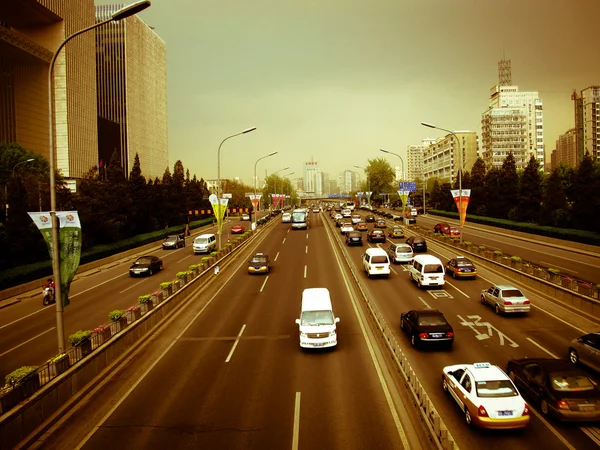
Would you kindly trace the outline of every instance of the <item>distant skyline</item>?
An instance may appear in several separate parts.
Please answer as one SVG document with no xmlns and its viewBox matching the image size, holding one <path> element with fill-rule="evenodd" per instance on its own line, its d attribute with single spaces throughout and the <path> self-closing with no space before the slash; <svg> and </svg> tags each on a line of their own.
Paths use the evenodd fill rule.
<svg viewBox="0 0 600 450">
<path fill-rule="evenodd" d="M 367 165 L 367 160 L 386 156 L 392 166 L 399 165 L 397 158 L 378 152 L 381 147 L 406 157 L 406 146 L 445 134 L 419 125 L 424 121 L 452 130 L 472 130 L 481 137 L 481 114 L 487 109 L 490 89 L 498 83 L 498 61 L 504 57 L 512 61 L 512 83 L 522 91 L 538 91 L 544 105 L 544 137 L 547 163 L 558 136 L 574 126 L 572 92 L 600 83 L 600 66 L 593 18 L 600 15 L 600 3 L 596 0 L 506 0 L 501 3 L 477 0 L 418 0 L 361 2 L 357 0 L 301 1 L 257 0 L 249 4 L 230 0 L 210 3 L 181 0 L 152 0 L 152 6 L 139 15 L 167 43 L 167 62 L 170 170 L 179 158 L 191 173 L 209 180 L 217 176 L 217 148 L 223 138 L 252 126 L 259 127 L 255 132 L 228 140 L 221 149 L 221 177 L 251 182 L 256 159 L 276 150 L 280 153 L 259 162 L 257 172 L 262 177 L 288 166 L 299 177 L 305 161 L 316 160 L 323 171 L 334 176 L 346 169 Z M 96 4 L 111 4 L 116 2 L 96 0 Z"/>
</svg>

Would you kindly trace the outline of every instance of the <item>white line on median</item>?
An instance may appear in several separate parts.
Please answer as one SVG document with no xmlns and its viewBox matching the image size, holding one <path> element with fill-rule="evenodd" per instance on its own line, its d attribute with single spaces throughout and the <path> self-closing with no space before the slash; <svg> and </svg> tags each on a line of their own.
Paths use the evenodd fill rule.
<svg viewBox="0 0 600 450">
<path fill-rule="evenodd" d="M 293 435 L 292 446 L 292 450 L 297 450 L 299 443 L 299 430 L 300 408 L 301 392 L 296 392 L 295 399 L 294 414 Z"/>
<path fill-rule="evenodd" d="M 275 257 L 274 260 L 275 261 L 277 261 L 278 255 L 279 257 L 279 252 L 278 252 Z"/>
<path fill-rule="evenodd" d="M 55 329 L 55 327 L 53 327 L 49 329 L 26 341 L 23 342 L 15 347 L 12 348 L 1 354 L 0 353 L 0 357 L 1 357 L 11 352 L 28 343 L 49 332 Z"/>
<path fill-rule="evenodd" d="M 304 269 L 304 278 L 306 278 L 307 272 L 307 267 L 305 264 Z"/>
<path fill-rule="evenodd" d="M 119 292 L 119 294 L 121 294 L 139 285 L 140 284 L 144 283 L 147 280 L 143 280 L 134 284 Z"/>
<path fill-rule="evenodd" d="M 240 339 L 245 329 L 246 325 L 247 324 L 244 324 L 241 329 L 233 346 L 230 352 L 225 361 L 225 362 L 229 362 L 233 354 L 234 350 L 235 350 Z"/>
<path fill-rule="evenodd" d="M 284 238 L 282 242 L 282 244 L 284 244 L 286 240 L 286 238 Z"/>
<path fill-rule="evenodd" d="M 542 261 L 539 263 L 546 264 L 548 268 L 549 267 L 555 268 L 562 269 L 566 271 L 571 273 L 575 274 L 579 273 L 577 271 L 573 271 L 571 268 L 567 268 L 562 266 L 559 266 L 554 263 Z"/>
<path fill-rule="evenodd" d="M 539 348 L 555 359 L 559 359 L 559 357 L 539 344 L 530 338 L 528 336 L 526 339 Z"/>
<path fill-rule="evenodd" d="M 449 282 L 445 282 L 451 286 L 467 298 L 470 298 L 469 295 L 468 295 L 459 289 L 454 285 Z"/>
<path fill-rule="evenodd" d="M 262 292 L 268 280 L 268 276 L 267 274 L 266 278 L 263 283 L 261 287 L 260 292 Z"/>
<path fill-rule="evenodd" d="M 306 246 L 305 253 L 308 253 L 308 246 Z"/>
</svg>

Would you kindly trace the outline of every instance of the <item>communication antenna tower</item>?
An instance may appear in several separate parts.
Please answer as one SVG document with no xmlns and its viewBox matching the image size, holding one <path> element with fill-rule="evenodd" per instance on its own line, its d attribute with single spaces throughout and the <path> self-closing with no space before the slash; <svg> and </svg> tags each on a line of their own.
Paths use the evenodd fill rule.
<svg viewBox="0 0 600 450">
<path fill-rule="evenodd" d="M 500 86 L 508 86 L 512 85 L 511 62 L 510 58 L 508 60 L 503 57 L 498 63 L 499 83 Z"/>
</svg>

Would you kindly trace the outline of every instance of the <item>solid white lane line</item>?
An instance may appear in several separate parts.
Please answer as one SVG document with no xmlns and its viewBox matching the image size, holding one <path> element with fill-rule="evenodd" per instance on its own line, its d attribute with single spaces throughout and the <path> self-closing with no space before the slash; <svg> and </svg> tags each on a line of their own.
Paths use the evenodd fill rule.
<svg viewBox="0 0 600 450">
<path fill-rule="evenodd" d="M 229 362 L 234 352 L 246 327 L 246 324 L 244 324 L 241 329 L 233 346 L 230 352 L 225 361 L 226 363 Z"/>
<path fill-rule="evenodd" d="M 471 297 L 459 289 L 454 285 L 447 281 L 446 283 L 453 287 L 455 289 L 460 293 L 466 297 L 466 298 L 470 298 Z"/>
<path fill-rule="evenodd" d="M 268 277 L 270 276 L 267 275 L 260 289 L 260 292 L 262 292 L 268 280 Z"/>
<path fill-rule="evenodd" d="M 429 309 L 432 309 L 430 305 L 421 297 L 418 297 L 421 302 Z"/>
<path fill-rule="evenodd" d="M 308 253 L 308 246 L 306 246 L 305 253 Z"/>
<path fill-rule="evenodd" d="M 306 235 L 306 239 L 308 239 L 308 232 Z"/>
<path fill-rule="evenodd" d="M 176 262 L 178 263 L 182 262 L 187 259 L 193 256 L 192 254 L 189 255 L 183 258 Z"/>
<path fill-rule="evenodd" d="M 587 331 L 580 328 L 562 319 L 554 314 L 551 313 L 532 303 L 531 307 L 536 308 L 547 314 L 551 316 L 557 320 L 569 326 L 583 334 L 587 334 L 591 331 Z"/>
<path fill-rule="evenodd" d="M 6 327 L 8 327 L 19 322 L 28 318 L 45 310 L 46 308 L 51 307 L 55 310 L 55 303 L 51 305 L 45 306 L 41 309 L 32 313 L 29 314 L 14 321 L 9 323 L 2 326 L 0 326 L 0 330 Z"/>
<path fill-rule="evenodd" d="M 282 242 L 282 244 L 284 244 L 286 240 L 286 238 L 284 238 Z"/>
<path fill-rule="evenodd" d="M 277 252 L 276 257 L 275 255 L 274 261 L 277 261 L 278 255 L 279 257 L 279 252 Z"/>
<path fill-rule="evenodd" d="M 53 327 L 49 329 L 26 341 L 25 341 L 1 354 L 0 353 L 0 357 L 1 357 L 13 351 L 30 342 L 47 333 L 55 329 L 55 327 Z"/>
<path fill-rule="evenodd" d="M 528 336 L 526 339 L 539 348 L 546 353 L 552 357 L 556 359 L 559 359 L 559 357 L 539 344 L 530 338 Z"/>
<path fill-rule="evenodd" d="M 396 270 L 392 267 L 390 266 L 391 271 L 395 274 L 397 274 Z"/>
<path fill-rule="evenodd" d="M 581 429 L 596 445 L 600 446 L 600 430 L 596 427 L 581 427 Z"/>
<path fill-rule="evenodd" d="M 142 280 L 134 284 L 119 292 L 119 294 L 121 294 L 139 285 L 140 284 L 144 283 L 147 280 Z"/>
<path fill-rule="evenodd" d="M 307 272 L 307 267 L 305 264 L 304 269 L 304 278 L 306 278 Z"/>
<path fill-rule="evenodd" d="M 543 422 L 546 427 L 554 434 L 557 439 L 563 443 L 568 450 L 578 450 L 567 441 L 567 439 L 554 428 L 547 420 L 534 409 L 530 405 L 529 409 L 530 413 L 533 413 L 539 420 Z"/>
<path fill-rule="evenodd" d="M 300 408 L 301 392 L 296 392 L 295 398 L 294 415 L 293 433 L 292 446 L 292 450 L 297 450 L 299 442 L 299 430 Z"/>
</svg>

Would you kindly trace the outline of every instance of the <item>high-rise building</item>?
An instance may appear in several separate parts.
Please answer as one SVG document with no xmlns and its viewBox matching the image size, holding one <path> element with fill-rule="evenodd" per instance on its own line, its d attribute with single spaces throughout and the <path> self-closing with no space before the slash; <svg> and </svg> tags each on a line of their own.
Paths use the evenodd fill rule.
<svg viewBox="0 0 600 450">
<path fill-rule="evenodd" d="M 50 63 L 59 45 L 70 35 L 89 26 L 94 23 L 94 0 L 69 1 L 65 0 L 0 1 L 0 112 L 0 141 L 18 143 L 24 148 L 49 158 L 49 127 L 48 72 Z M 54 68 L 53 93 L 55 109 L 54 129 L 55 133 L 54 146 L 56 151 L 55 166 L 66 179 L 68 186 L 75 187 L 73 178 L 80 178 L 98 163 L 97 153 L 98 143 L 95 72 L 95 47 L 94 32 L 89 32 L 76 37 L 59 52 Z"/>
<path fill-rule="evenodd" d="M 600 85 L 595 85 L 587 88 L 581 91 L 581 127 L 582 131 L 581 136 L 583 154 L 588 153 L 594 158 L 600 160 Z"/>
<path fill-rule="evenodd" d="M 578 135 L 577 130 L 574 128 L 559 136 L 556 142 L 556 149 L 552 152 L 553 156 L 552 160 L 551 169 L 553 169 L 562 163 L 568 165 L 569 167 L 576 168 L 580 161 L 581 161 L 578 154 Z"/>
<path fill-rule="evenodd" d="M 435 142 L 435 139 L 427 138 L 422 140 L 422 144 L 412 144 L 407 146 L 407 181 L 413 181 L 423 178 L 423 164 L 424 152 L 429 146 Z"/>
<path fill-rule="evenodd" d="M 97 59 L 98 113 L 100 127 L 114 130 L 118 129 L 118 133 L 106 133 L 106 139 L 101 139 L 99 145 L 99 158 L 109 162 L 116 150 L 119 157 L 119 161 L 127 176 L 131 170 L 136 152 L 139 156 L 142 172 L 147 178 L 162 177 L 168 164 L 166 60 L 166 43 L 136 15 L 118 22 L 112 22 L 98 29 L 96 33 Z M 96 19 L 103 22 L 123 5 L 103 5 L 96 7 Z"/>
<path fill-rule="evenodd" d="M 513 154 L 518 169 L 525 168 L 532 154 L 539 162 L 542 169 L 545 161 L 543 133 L 543 104 L 537 92 L 519 92 L 518 86 L 502 86 L 496 85 L 491 91 L 488 110 L 482 114 L 482 156 L 488 168 L 501 166 L 509 152 Z"/>
<path fill-rule="evenodd" d="M 340 193 L 345 194 L 349 194 L 354 191 L 360 191 L 360 176 L 357 172 L 350 170 L 345 170 L 339 174 L 338 180 L 339 184 L 339 189 Z"/>
<path fill-rule="evenodd" d="M 318 163 L 311 159 L 311 161 L 304 162 L 303 180 L 304 192 L 308 194 L 317 194 L 317 183 L 318 173 L 320 172 L 319 168 Z"/>
<path fill-rule="evenodd" d="M 425 179 L 434 178 L 438 178 L 442 180 L 447 180 L 453 184 L 457 178 L 459 166 L 462 158 L 462 167 L 464 171 L 471 171 L 473 165 L 477 159 L 478 151 L 478 140 L 476 132 L 468 131 L 455 131 L 456 139 L 453 134 L 449 134 L 430 143 L 423 153 L 423 175 Z"/>
</svg>

